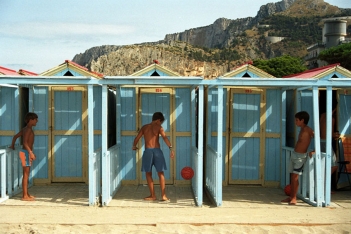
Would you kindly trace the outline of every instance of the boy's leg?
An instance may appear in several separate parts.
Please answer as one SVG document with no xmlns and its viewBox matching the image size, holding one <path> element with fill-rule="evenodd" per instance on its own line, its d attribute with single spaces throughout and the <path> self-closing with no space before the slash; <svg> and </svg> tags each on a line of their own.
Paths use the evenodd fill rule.
<svg viewBox="0 0 351 234">
<path fill-rule="evenodd" d="M 22 200 L 27 201 L 32 201 L 35 199 L 29 195 L 28 192 L 28 183 L 29 177 L 30 167 L 26 166 L 27 167 L 23 167 L 23 171 L 22 186 L 23 193 Z"/>
<path fill-rule="evenodd" d="M 162 171 L 163 172 L 158 172 L 159 179 L 160 183 L 162 198 L 160 199 L 163 201 L 167 201 L 169 200 L 166 195 L 165 190 L 165 181 L 164 172 Z"/>
<path fill-rule="evenodd" d="M 299 185 L 299 180 L 298 182 L 299 175 L 294 173 L 291 173 L 291 191 L 290 200 L 289 204 L 292 205 L 296 205 L 297 201 L 297 198 L 296 198 Z"/>
<path fill-rule="evenodd" d="M 152 172 L 146 172 L 146 177 L 148 185 L 150 192 L 150 196 L 144 198 L 144 200 L 155 200 L 157 199 L 155 193 L 154 189 L 154 185 L 152 177 Z"/>
</svg>

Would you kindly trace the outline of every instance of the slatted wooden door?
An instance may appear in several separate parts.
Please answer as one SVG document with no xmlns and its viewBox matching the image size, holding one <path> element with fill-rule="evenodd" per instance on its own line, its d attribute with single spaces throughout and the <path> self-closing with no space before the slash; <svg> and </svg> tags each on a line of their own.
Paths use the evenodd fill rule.
<svg viewBox="0 0 351 234">
<path fill-rule="evenodd" d="M 229 184 L 262 184 L 263 162 L 263 152 L 262 147 L 263 141 L 262 132 L 262 107 L 263 101 L 262 96 L 262 90 L 249 88 L 247 89 L 231 89 L 230 110 L 229 145 L 228 153 L 229 151 Z"/>
<path fill-rule="evenodd" d="M 140 103 L 141 107 L 139 117 L 140 115 L 140 126 L 150 123 L 152 121 L 152 117 L 155 112 L 162 112 L 165 118 L 165 120 L 162 125 L 167 136 L 170 140 L 171 132 L 171 95 L 172 89 L 168 88 L 141 88 L 140 91 Z M 173 160 L 170 160 L 169 154 L 169 150 L 167 146 L 164 142 L 160 136 L 160 141 L 161 149 L 164 153 L 166 161 L 167 168 L 164 172 L 165 178 L 167 184 L 173 184 L 174 179 L 172 175 L 173 175 Z M 144 141 L 143 145 L 139 152 L 138 166 L 138 170 L 141 171 L 141 161 L 142 153 L 144 150 Z M 157 172 L 154 167 L 152 173 L 155 185 L 160 183 L 158 177 Z M 145 173 L 143 172 L 140 177 L 141 183 L 145 184 L 146 180 Z"/>
<path fill-rule="evenodd" d="M 52 87 L 52 94 L 52 146 L 52 182 L 81 182 L 85 181 L 87 175 L 86 156 L 86 138 L 86 122 L 87 104 L 85 95 L 86 93 L 85 88 L 81 87 Z"/>
</svg>

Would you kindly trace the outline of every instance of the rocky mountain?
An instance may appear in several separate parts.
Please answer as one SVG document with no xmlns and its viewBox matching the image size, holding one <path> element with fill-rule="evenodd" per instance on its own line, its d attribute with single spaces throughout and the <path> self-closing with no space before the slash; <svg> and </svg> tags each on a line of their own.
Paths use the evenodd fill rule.
<svg viewBox="0 0 351 234">
<path fill-rule="evenodd" d="M 250 29 L 264 19 L 276 13 L 282 12 L 288 9 L 296 0 L 282 0 L 281 2 L 273 3 L 269 3 L 260 7 L 260 9 L 257 14 L 254 18 L 250 17 L 239 19 L 233 20 L 222 18 L 218 19 L 211 25 L 187 30 L 181 33 L 167 34 L 164 39 L 165 42 L 174 41 L 181 41 L 186 42 L 192 45 L 203 47 L 212 48 L 221 48 L 230 46 L 231 43 L 235 36 L 239 35 L 246 30 Z"/>
<path fill-rule="evenodd" d="M 207 79 L 215 78 L 226 73 L 236 66 L 250 60 L 271 58 L 285 54 L 302 58 L 307 52 L 306 47 L 322 39 L 322 26 L 320 22 L 323 17 L 351 15 L 351 9 L 340 9 L 321 0 L 283 0 L 276 3 L 269 3 L 262 6 L 255 17 L 250 17 L 233 20 L 222 18 L 218 19 L 211 25 L 187 30 L 179 33 L 167 34 L 164 39 L 157 42 L 150 42 L 125 46 L 108 45 L 91 48 L 73 58 L 73 61 L 94 71 L 108 75 L 129 75 L 151 64 L 155 58 L 164 66 L 178 73 L 182 76 L 202 76 Z"/>
</svg>

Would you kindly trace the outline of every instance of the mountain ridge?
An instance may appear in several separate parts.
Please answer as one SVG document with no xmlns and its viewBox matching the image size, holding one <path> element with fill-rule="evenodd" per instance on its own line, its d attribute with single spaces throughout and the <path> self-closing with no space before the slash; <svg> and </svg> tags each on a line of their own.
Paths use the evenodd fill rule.
<svg viewBox="0 0 351 234">
<path fill-rule="evenodd" d="M 108 45 L 93 47 L 73 57 L 73 61 L 93 71 L 109 75 L 129 75 L 153 63 L 154 58 L 158 60 L 160 64 L 184 76 L 202 76 L 206 79 L 212 79 L 227 73 L 234 67 L 253 59 L 267 59 L 286 54 L 302 58 L 307 52 L 306 48 L 311 42 L 321 40 L 321 25 L 317 25 L 322 17 L 343 15 L 351 14 L 351 9 L 341 9 L 326 3 L 322 0 L 283 0 L 276 3 L 271 3 L 261 6 L 256 16 L 232 20 L 224 18 L 220 18 L 210 25 L 186 30 L 180 33 L 166 34 L 163 40 L 155 42 L 147 42 L 124 46 Z M 278 20 L 289 26 L 297 24 L 296 28 L 285 32 L 273 23 Z M 297 32 L 303 35 L 309 33 L 309 37 L 304 41 L 293 35 Z M 276 38 L 285 39 L 273 43 Z M 290 33 L 289 37 L 285 38 L 284 33 Z M 307 23 L 309 28 L 301 26 Z M 311 19 L 306 14 L 314 16 Z M 269 27 L 263 26 L 267 23 Z"/>
</svg>

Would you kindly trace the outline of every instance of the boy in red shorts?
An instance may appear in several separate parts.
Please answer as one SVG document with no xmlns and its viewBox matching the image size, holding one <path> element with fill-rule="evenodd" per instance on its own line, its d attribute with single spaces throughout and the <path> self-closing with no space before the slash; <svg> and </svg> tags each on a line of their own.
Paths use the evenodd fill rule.
<svg viewBox="0 0 351 234">
<path fill-rule="evenodd" d="M 23 147 L 20 152 L 19 155 L 22 164 L 23 170 L 22 186 L 23 192 L 22 200 L 25 201 L 33 201 L 35 196 L 31 196 L 28 192 L 28 184 L 30 169 L 32 162 L 36 158 L 33 152 L 32 152 L 34 141 L 34 132 L 32 128 L 32 127 L 36 125 L 38 121 L 38 117 L 36 113 L 28 112 L 25 117 L 25 121 L 27 125 L 19 132 L 14 136 L 10 148 L 15 149 L 14 145 L 18 137 L 22 136 Z"/>
</svg>

